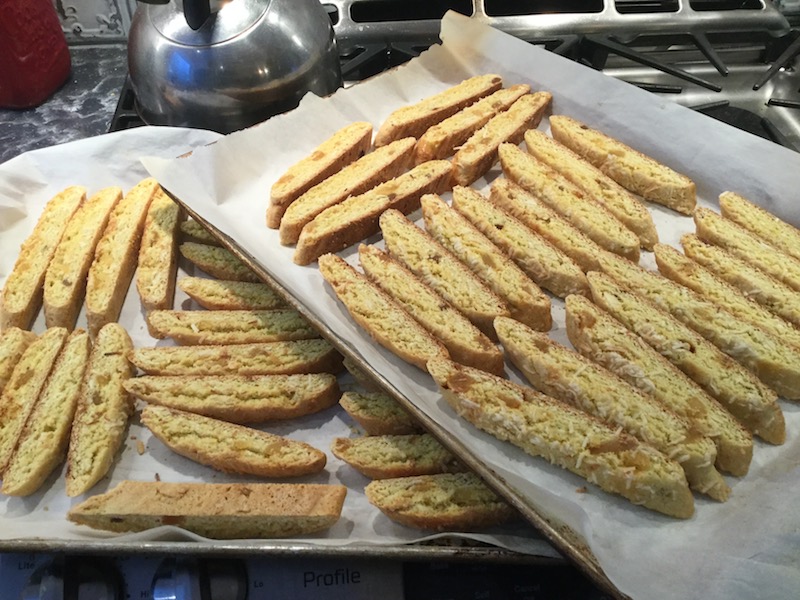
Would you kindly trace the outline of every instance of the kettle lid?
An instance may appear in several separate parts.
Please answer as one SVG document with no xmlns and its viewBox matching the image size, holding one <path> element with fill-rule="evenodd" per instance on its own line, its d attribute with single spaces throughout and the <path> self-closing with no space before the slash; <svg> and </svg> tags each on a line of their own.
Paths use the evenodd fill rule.
<svg viewBox="0 0 800 600">
<path fill-rule="evenodd" d="M 200 0 L 209 4 L 210 14 L 201 24 L 192 23 L 198 28 L 192 28 L 186 18 L 197 13 L 191 10 L 196 8 L 197 0 L 172 0 L 165 3 L 149 3 L 138 7 L 145 10 L 153 27 L 165 38 L 180 44 L 190 46 L 205 46 L 221 43 L 236 37 L 254 25 L 262 17 L 269 7 L 271 0 Z M 191 7 L 184 7 L 184 3 L 188 4 L 192 3 Z M 185 8 L 190 8 L 189 14 L 185 13 Z"/>
</svg>

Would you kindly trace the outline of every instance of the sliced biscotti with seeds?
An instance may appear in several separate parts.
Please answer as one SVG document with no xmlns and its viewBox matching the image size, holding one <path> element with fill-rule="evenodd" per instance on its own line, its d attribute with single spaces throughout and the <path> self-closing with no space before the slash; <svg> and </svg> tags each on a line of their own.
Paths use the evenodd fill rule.
<svg viewBox="0 0 800 600">
<path fill-rule="evenodd" d="M 384 121 L 376 134 L 374 142 L 375 147 L 383 146 L 403 137 L 419 138 L 427 129 L 478 100 L 500 89 L 502 85 L 502 77 L 492 74 L 486 74 L 469 78 L 454 86 L 411 105 L 404 106 L 392 112 Z"/>
<path fill-rule="evenodd" d="M 19 437 L 16 448 L 2 478 L 2 494 L 16 496 L 27 496 L 39 489 L 49 475 L 65 457 L 84 372 L 87 366 L 90 350 L 89 333 L 78 328 L 67 338 L 42 391 Z"/>
<path fill-rule="evenodd" d="M 782 444 L 785 439 L 785 421 L 775 393 L 748 370 L 697 333 L 641 296 L 627 290 L 603 273 L 592 272 L 588 276 L 594 302 L 630 330 L 635 333 L 704 389 L 708 394 L 715 398 L 749 430 L 771 444 Z"/>
<path fill-rule="evenodd" d="M 202 225 L 197 221 L 193 219 L 181 220 L 179 227 L 181 233 L 182 241 L 192 242 L 202 244 L 220 246 L 219 240 L 213 235 Z"/>
<path fill-rule="evenodd" d="M 255 273 L 228 249 L 220 247 L 190 242 L 184 242 L 178 247 L 181 255 L 201 270 L 215 278 L 227 281 L 235 281 L 259 283 L 261 281 Z"/>
<path fill-rule="evenodd" d="M 444 159 L 421 164 L 409 171 L 360 195 L 352 196 L 322 212 L 302 229 L 293 259 L 296 264 L 304 265 L 309 264 L 323 254 L 340 251 L 378 232 L 380 215 L 389 208 L 408 214 L 419 208 L 421 198 L 424 194 L 444 192 L 450 188 L 450 163 Z"/>
<path fill-rule="evenodd" d="M 484 369 L 497 374 L 504 373 L 504 363 L 502 353 L 482 332 L 463 315 L 401 264 L 381 250 L 373 246 L 360 245 L 359 250 L 359 259 L 365 274 L 379 287 L 397 302 L 419 323 L 446 347 L 451 357 L 458 362 Z"/>
<path fill-rule="evenodd" d="M 34 229 L 22 245 L 11 272 L 5 282 L 0 300 L 0 330 L 14 327 L 29 329 L 36 313 L 41 306 L 46 272 L 71 217 L 86 198 L 86 189 L 77 185 L 65 189 L 48 201 Z"/>
<path fill-rule="evenodd" d="M 381 479 L 466 471 L 464 465 L 432 436 L 428 434 L 411 434 L 409 435 L 380 435 L 355 438 L 335 438 L 331 446 L 332 453 L 364 475 L 373 479 Z"/>
<path fill-rule="evenodd" d="M 178 454 L 223 472 L 268 477 L 297 477 L 317 473 L 325 467 L 327 455 L 308 444 L 240 425 L 192 413 L 160 406 L 148 405 L 141 411 L 141 421 L 161 442 Z"/>
<path fill-rule="evenodd" d="M 538 92 L 522 96 L 507 110 L 493 117 L 469 138 L 465 144 L 459 148 L 452 160 L 454 182 L 460 185 L 469 185 L 488 172 L 497 161 L 498 146 L 503 143 L 519 144 L 522 140 L 525 131 L 538 126 L 545 112 L 552 102 L 552 95 L 548 92 Z"/>
<path fill-rule="evenodd" d="M 577 296 L 567 297 L 566 327 L 569 340 L 580 353 L 608 369 L 644 393 L 649 395 L 684 419 L 702 435 L 712 438 L 717 446 L 717 468 L 737 476 L 746 475 L 752 458 L 753 443 L 751 434 L 720 405 L 684 374 L 642 340 L 587 299 Z"/>
<path fill-rule="evenodd" d="M 423 431 L 421 426 L 399 403 L 386 393 L 380 392 L 359 392 L 349 391 L 342 394 L 339 402 L 340 406 L 362 427 L 367 435 L 400 435 L 418 433 Z"/>
<path fill-rule="evenodd" d="M 290 167 L 272 186 L 270 192 L 270 205 L 267 212 L 267 225 L 271 228 L 278 228 L 286 207 L 308 190 L 362 156 L 369 150 L 372 138 L 372 125 L 367 122 L 354 122 L 340 129 L 314 149 L 314 151 Z"/>
<path fill-rule="evenodd" d="M 69 444 L 66 477 L 66 494 L 72 498 L 87 492 L 108 473 L 115 457 L 124 440 L 129 420 L 133 410 L 133 401 L 123 386 L 133 373 L 133 368 L 127 358 L 132 346 L 130 338 L 123 327 L 115 323 L 109 323 L 101 328 L 96 336 L 82 384 Z"/>
<path fill-rule="evenodd" d="M 782 252 L 800 260 L 800 230 L 786 222 L 742 196 L 733 192 L 727 191 L 719 195 L 720 209 L 722 216 L 734 222 Z"/>
<path fill-rule="evenodd" d="M 270 310 L 287 308 L 287 303 L 270 287 L 264 283 L 218 280 L 195 277 L 183 277 L 178 282 L 178 287 L 203 308 L 211 310 Z"/>
<path fill-rule="evenodd" d="M 459 186 L 453 190 L 452 206 L 519 266 L 535 283 L 560 297 L 575 293 L 588 294 L 588 286 L 584 273 L 574 261 L 520 221 L 473 189 Z"/>
<path fill-rule="evenodd" d="M 248 376 L 240 375 L 210 376 L 176 376 L 172 377 L 146 376 L 130 379 L 125 384 L 125 389 L 131 394 L 147 402 L 240 424 L 290 419 L 316 413 L 335 404 L 340 395 L 336 378 L 331 373 L 309 374 Z"/>
<path fill-rule="evenodd" d="M 648 200 L 665 206 L 683 214 L 691 215 L 696 205 L 696 186 L 692 180 L 650 157 L 605 134 L 569 117 L 562 115 L 553 115 L 550 119 L 551 131 L 554 138 L 594 165 L 622 186 Z"/>
<path fill-rule="evenodd" d="M 462 215 L 450 207 L 440 198 L 434 195 L 428 195 L 422 198 L 422 212 L 426 228 L 436 240 L 455 255 L 488 285 L 508 306 L 512 317 L 517 319 L 541 331 L 548 331 L 552 325 L 551 306 L 549 297 L 511 260 Z"/>
<path fill-rule="evenodd" d="M 424 134 L 419 137 L 415 151 L 415 160 L 417 164 L 430 160 L 443 159 L 450 156 L 469 139 L 472 134 L 488 122 L 492 117 L 507 109 L 522 96 L 530 92 L 530 86 L 523 84 L 517 84 L 504 89 L 500 89 L 429 128 Z"/>
<path fill-rule="evenodd" d="M 403 360 L 424 370 L 427 361 L 436 356 L 448 356 L 447 351 L 443 345 L 418 323 L 397 303 L 364 275 L 360 273 L 336 255 L 326 254 L 319 261 L 320 272 L 354 320 L 377 342 Z"/>
<path fill-rule="evenodd" d="M 507 316 L 511 313 L 504 301 L 467 267 L 447 249 L 397 211 L 388 210 L 381 216 L 380 223 L 387 251 L 464 315 L 486 335 L 491 339 L 497 339 L 492 326 L 495 316 Z"/>
<path fill-rule="evenodd" d="M 28 347 L 35 341 L 37 336 L 32 332 L 16 327 L 11 327 L 4 330 L 0 335 L 0 396 L 11 377 L 14 369 Z"/>
<path fill-rule="evenodd" d="M 680 465 L 634 437 L 604 424 L 599 420 L 574 407 L 528 388 L 490 374 L 445 360 L 431 361 L 429 369 L 445 399 L 459 415 L 477 427 L 504 441 L 508 441 L 533 456 L 541 457 L 553 464 L 585 478 L 607 492 L 618 494 L 634 503 L 676 518 L 690 518 L 694 512 L 694 500 Z"/>
<path fill-rule="evenodd" d="M 502 144 L 499 150 L 500 161 L 506 177 L 534 195 L 552 209 L 557 212 L 599 245 L 607 250 L 636 262 L 639 258 L 639 238 L 607 210 L 591 198 L 588 194 L 541 161 L 512 144 Z"/>
<path fill-rule="evenodd" d="M 87 275 L 95 254 L 95 250 L 108 222 L 112 210 L 122 197 L 122 189 L 118 187 L 108 187 L 98 192 L 82 203 L 69 220 L 48 267 L 44 285 L 44 303 L 45 322 L 48 327 L 65 327 L 70 330 L 74 327 L 83 300 L 87 282 Z"/>
<path fill-rule="evenodd" d="M 414 147 L 416 143 L 415 138 L 403 138 L 367 154 L 357 161 L 345 167 L 309 190 L 292 203 L 286 210 L 280 222 L 280 244 L 288 245 L 296 243 L 304 226 L 326 209 L 337 204 L 350 196 L 361 194 L 381 183 L 390 180 L 404 171 L 411 165 Z"/>
<path fill-rule="evenodd" d="M 641 201 L 594 166 L 551 137 L 538 130 L 532 129 L 524 133 L 527 151 L 585 191 L 638 236 L 642 247 L 651 251 L 653 245 L 658 242 L 658 234 L 652 218 L 647 208 Z"/>
<path fill-rule="evenodd" d="M 617 426 L 678 462 L 684 470 L 691 488 L 720 501 L 727 500 L 731 490 L 714 466 L 717 451 L 713 441 L 706 437 L 697 435 L 687 422 L 652 398 L 643 394 L 609 371 L 581 355 L 560 345 L 542 333 L 536 332 L 516 321 L 499 317 L 495 325 L 502 344 L 512 361 L 534 387 L 543 393 L 573 405 L 613 426 Z"/>
<path fill-rule="evenodd" d="M 147 215 L 139 253 L 136 285 L 143 305 L 146 311 L 172 308 L 174 297 L 178 258 L 178 247 L 179 225 L 182 217 L 180 207 L 159 187 L 150 205 Z"/>
</svg>

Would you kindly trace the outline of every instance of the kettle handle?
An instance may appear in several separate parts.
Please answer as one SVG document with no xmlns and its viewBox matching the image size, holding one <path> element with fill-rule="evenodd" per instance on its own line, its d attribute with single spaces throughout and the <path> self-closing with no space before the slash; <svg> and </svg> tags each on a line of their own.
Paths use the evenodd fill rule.
<svg viewBox="0 0 800 600">
<path fill-rule="evenodd" d="M 183 0 L 184 15 L 190 28 L 197 31 L 205 22 L 211 14 L 210 4 L 210 0 Z"/>
</svg>

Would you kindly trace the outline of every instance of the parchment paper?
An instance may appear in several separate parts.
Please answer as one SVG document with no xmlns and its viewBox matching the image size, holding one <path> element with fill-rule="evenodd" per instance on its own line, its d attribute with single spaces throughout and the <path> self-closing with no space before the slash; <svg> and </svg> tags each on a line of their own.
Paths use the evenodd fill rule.
<svg viewBox="0 0 800 600">
<path fill-rule="evenodd" d="M 282 172 L 338 128 L 355 120 L 367 120 L 378 126 L 393 109 L 451 86 L 471 75 L 491 72 L 503 75 L 508 84 L 526 82 L 554 93 L 554 112 L 568 114 L 604 130 L 694 178 L 702 206 L 716 206 L 717 195 L 726 189 L 740 192 L 794 223 L 800 225 L 797 192 L 800 187 L 800 157 L 796 154 L 462 17 L 450 12 L 442 22 L 442 43 L 401 67 L 324 99 L 307 97 L 297 110 L 198 150 L 188 160 L 145 160 L 146 167 L 166 188 L 231 237 L 399 392 L 450 432 L 534 506 L 572 526 L 582 534 L 612 582 L 623 592 L 639 599 L 797 598 L 800 593 L 800 509 L 796 500 L 800 491 L 800 415 L 797 404 L 782 402 L 787 424 L 787 443 L 777 448 L 757 442 L 752 467 L 745 478 L 727 478 L 734 494 L 724 505 L 697 496 L 695 517 L 681 522 L 634 506 L 590 486 L 588 493 L 576 493 L 586 482 L 500 442 L 459 420 L 440 398 L 428 376 L 379 349 L 354 324 L 329 291 L 315 267 L 294 267 L 291 248 L 280 247 L 276 233 L 263 226 L 269 187 Z M 652 206 L 662 241 L 677 245 L 680 234 L 693 230 L 692 219 Z M 555 301 L 553 337 L 564 342 L 563 304 Z M 482 190 L 497 173 L 496 169 L 475 185 Z M 646 252 L 641 264 L 653 268 L 652 255 Z M 355 264 L 352 249 L 342 254 Z"/>
</svg>

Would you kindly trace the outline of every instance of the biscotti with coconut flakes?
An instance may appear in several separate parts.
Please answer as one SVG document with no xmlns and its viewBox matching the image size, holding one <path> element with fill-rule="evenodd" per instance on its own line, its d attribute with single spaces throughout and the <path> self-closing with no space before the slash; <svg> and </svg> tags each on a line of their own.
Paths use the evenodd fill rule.
<svg viewBox="0 0 800 600">
<path fill-rule="evenodd" d="M 584 478 L 607 492 L 619 495 L 634 503 L 676 518 L 688 519 L 694 512 L 694 501 L 683 470 L 678 463 L 630 435 L 606 425 L 599 420 L 574 407 L 533 390 L 493 375 L 445 360 L 431 361 L 429 370 L 446 400 L 460 416 L 479 428 L 503 441 L 507 441 L 533 456 L 539 457 Z"/>
<path fill-rule="evenodd" d="M 690 178 L 615 139 L 576 120 L 563 115 L 552 115 L 550 119 L 551 132 L 554 138 L 594 165 L 607 175 L 625 188 L 649 201 L 660 204 L 683 214 L 691 215 L 696 205 L 696 186 Z"/>
<path fill-rule="evenodd" d="M 512 317 L 525 323 L 538 330 L 547 331 L 552 327 L 551 304 L 549 297 L 511 260 L 467 219 L 449 206 L 439 196 L 428 195 L 422 198 L 422 213 L 427 231 L 442 245 L 466 265 L 496 293 L 508 307 Z"/>
<path fill-rule="evenodd" d="M 148 209 L 139 253 L 136 284 L 143 306 L 147 312 L 154 310 L 171 309 L 173 304 L 178 263 L 178 244 L 179 226 L 181 219 L 181 208 L 159 187 Z"/>
<path fill-rule="evenodd" d="M 383 122 L 375 135 L 374 146 L 381 147 L 395 140 L 410 136 L 418 139 L 427 129 L 480 99 L 500 89 L 502 85 L 502 79 L 499 75 L 487 74 L 469 78 L 456 85 L 413 104 L 396 109 Z"/>
<path fill-rule="evenodd" d="M 415 225 L 398 211 L 388 210 L 381 216 L 380 223 L 385 245 L 388 252 L 464 315 L 488 337 L 493 340 L 497 338 L 493 329 L 493 321 L 496 316 L 510 316 L 510 311 L 505 302 L 476 275 L 456 257 L 424 231 Z"/>
<path fill-rule="evenodd" d="M 182 241 L 208 245 L 220 246 L 219 240 L 213 235 L 202 225 L 197 221 L 193 219 L 181 220 L 179 227 Z"/>
<path fill-rule="evenodd" d="M 473 473 L 447 473 L 376 480 L 365 486 L 366 499 L 390 519 L 403 525 L 417 529 L 439 531 L 470 531 L 482 529 L 509 521 L 517 516 L 516 511 Z"/>
<path fill-rule="evenodd" d="M 498 159 L 498 147 L 503 143 L 520 144 L 526 130 L 537 127 L 552 101 L 552 95 L 548 92 L 535 92 L 521 97 L 507 110 L 493 117 L 461 146 L 455 154 L 452 160 L 454 182 L 465 187 L 471 184 L 489 171 Z"/>
<path fill-rule="evenodd" d="M 0 396 L 11 377 L 14 369 L 26 350 L 37 337 L 35 333 L 16 327 L 11 327 L 4 330 L 0 335 Z"/>
<path fill-rule="evenodd" d="M 730 489 L 714 466 L 717 451 L 712 439 L 697 435 L 687 421 L 679 417 L 652 398 L 645 395 L 614 374 L 581 355 L 560 345 L 542 333 L 536 332 L 514 320 L 499 317 L 495 325 L 504 348 L 511 359 L 534 387 L 543 393 L 573 405 L 613 426 L 617 426 L 678 462 L 685 471 L 690 488 L 722 502 L 729 497 Z"/>
<path fill-rule="evenodd" d="M 46 323 L 47 327 L 64 327 L 70 330 L 74 327 L 78 314 L 83 303 L 89 269 L 94 257 L 96 248 L 108 222 L 112 210 L 122 198 L 122 189 L 115 186 L 101 190 L 82 203 L 69 220 L 48 267 L 44 285 L 43 303 Z"/>
<path fill-rule="evenodd" d="M 319 259 L 320 272 L 354 320 L 378 343 L 403 360 L 424 370 L 427 362 L 435 356 L 449 356 L 444 346 L 416 321 L 397 303 L 364 275 L 360 273 L 336 255 L 326 254 Z"/>
<path fill-rule="evenodd" d="M 335 404 L 340 395 L 336 376 L 326 373 L 311 374 L 271 375 L 249 375 L 153 376 L 147 375 L 129 379 L 124 385 L 128 393 L 146 402 L 239 424 L 258 423 L 291 419 L 319 412 Z"/>
<path fill-rule="evenodd" d="M 116 455 L 124 440 L 129 420 L 133 412 L 133 402 L 124 387 L 124 382 L 133 376 L 133 368 L 126 356 L 133 347 L 129 335 L 123 327 L 116 323 L 109 323 L 101 328 L 95 339 L 83 380 L 70 438 L 67 460 L 66 483 L 66 494 L 73 497 L 86 493 L 108 473 Z"/>
<path fill-rule="evenodd" d="M 639 260 L 639 238 L 604 207 L 592 199 L 589 195 L 546 164 L 512 144 L 501 144 L 499 154 L 503 172 L 506 177 L 531 193 L 570 222 L 588 237 L 605 249 L 635 262 Z"/>
<path fill-rule="evenodd" d="M 12 327 L 29 329 L 36 314 L 41 306 L 43 297 L 43 287 L 48 267 L 71 217 L 86 198 L 86 189 L 79 186 L 71 186 L 57 194 L 47 203 L 33 230 L 23 243 L 13 267 L 5 282 L 0 300 L 0 332 Z"/>
<path fill-rule="evenodd" d="M 309 339 L 318 338 L 319 334 L 295 309 L 282 310 L 221 310 L 207 311 L 201 310 L 191 311 L 152 311 L 148 317 L 149 328 L 153 336 L 160 339 L 171 338 L 181 345 L 214 345 L 260 343 Z"/>
<path fill-rule="evenodd" d="M 782 252 L 800 260 L 800 230 L 744 197 L 731 191 L 726 191 L 719 195 L 720 211 L 722 216 L 734 222 Z"/>
<path fill-rule="evenodd" d="M 2 494 L 14 496 L 27 496 L 37 491 L 51 473 L 65 457 L 74 415 L 77 405 L 82 379 L 88 363 L 90 344 L 88 333 L 81 329 L 75 329 L 66 340 L 61 351 L 22 431 L 10 461 L 2 476 Z"/>
<path fill-rule="evenodd" d="M 173 483 L 156 481 L 123 481 L 108 492 L 90 497 L 69 510 L 67 517 L 70 521 L 97 529 L 118 532 L 132 532 L 143 531 L 165 525 L 176 526 L 211 539 L 242 539 L 290 537 L 308 535 L 329 529 L 339 520 L 347 489 L 342 485 L 275 483 Z"/>
<path fill-rule="evenodd" d="M 401 435 L 419 433 L 423 431 L 421 426 L 399 403 L 386 393 L 380 392 L 359 392 L 349 391 L 342 394 L 339 402 L 340 406 L 362 427 L 367 435 Z"/>
<path fill-rule="evenodd" d="M 777 394 L 763 383 L 752 373 L 700 335 L 643 297 L 627 290 L 603 273 L 592 272 L 588 276 L 594 302 L 630 330 L 638 335 L 653 348 L 692 379 L 721 404 L 750 431 L 769 443 L 780 444 L 784 442 L 786 434 L 784 416 L 777 401 Z"/>
<path fill-rule="evenodd" d="M 513 260 L 515 264 L 539 286 L 562 298 L 573 293 L 588 295 L 588 285 L 583 271 L 573 260 L 510 214 L 471 188 L 456 186 L 453 191 L 452 207 L 469 221 L 507 256 Z"/>
<path fill-rule="evenodd" d="M 378 232 L 380 215 L 388 209 L 395 209 L 407 215 L 420 207 L 420 198 L 426 193 L 439 193 L 450 189 L 450 163 L 444 159 L 420 164 L 409 171 L 360 195 L 352 196 L 320 213 L 304 227 L 299 237 L 293 259 L 296 264 L 307 265 L 323 254 L 340 251 Z"/>
<path fill-rule="evenodd" d="M 263 477 L 297 477 L 317 473 L 326 467 L 326 455 L 309 444 L 244 426 L 188 412 L 155 405 L 148 405 L 141 411 L 141 422 L 165 445 L 173 451 L 191 460 L 226 473 L 242 474 Z"/>
<path fill-rule="evenodd" d="M 261 281 L 255 273 L 228 249 L 220 247 L 190 242 L 185 242 L 179 245 L 180 254 L 195 266 L 209 275 L 217 279 L 228 281 L 250 282 L 257 283 Z"/>
<path fill-rule="evenodd" d="M 178 282 L 178 287 L 200 306 L 209 310 L 271 310 L 288 308 L 286 301 L 268 285 L 263 283 L 219 280 L 195 277 L 182 277 Z"/>
<path fill-rule="evenodd" d="M 463 315 L 401 264 L 380 249 L 362 244 L 359 248 L 359 257 L 361 266 L 366 276 L 397 302 L 421 325 L 445 346 L 451 357 L 458 362 L 484 369 L 497 374 L 504 373 L 504 363 L 501 351 L 473 324 Z"/>
<path fill-rule="evenodd" d="M 371 145 L 373 129 L 371 123 L 361 121 L 349 124 L 341 128 L 319 145 L 308 155 L 288 168 L 284 174 L 272 185 L 270 192 L 270 203 L 267 213 L 267 227 L 277 228 L 286 209 L 291 203 L 315 185 L 321 182 L 362 156 L 368 151 Z"/>
<path fill-rule="evenodd" d="M 601 171 L 565 146 L 543 132 L 532 129 L 525 133 L 526 148 L 528 152 L 557 171 L 574 184 L 581 188 L 638 236 L 642 247 L 651 251 L 653 245 L 659 241 L 658 235 L 653 219 L 645 205 L 637 198 Z"/>
</svg>

